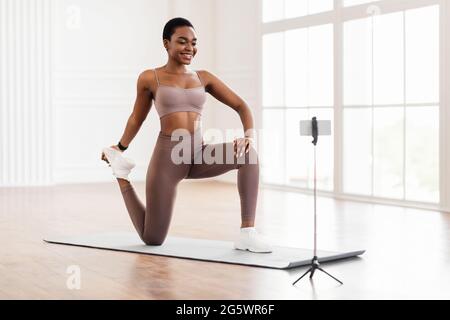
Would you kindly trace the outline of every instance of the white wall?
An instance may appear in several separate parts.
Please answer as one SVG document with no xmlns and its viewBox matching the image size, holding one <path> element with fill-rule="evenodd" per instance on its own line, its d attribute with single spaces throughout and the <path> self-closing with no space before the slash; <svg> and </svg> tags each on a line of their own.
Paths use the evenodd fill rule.
<svg viewBox="0 0 450 320">
<path fill-rule="evenodd" d="M 163 47 L 162 34 L 163 27 L 167 20 L 177 16 L 183 16 L 192 22 L 201 41 L 200 50 L 191 68 L 209 68 L 212 64 L 211 35 L 208 27 L 211 23 L 211 1 L 181 1 L 139 0 L 127 1 L 123 0 L 69 1 L 57 1 L 55 18 L 55 106 L 57 110 L 56 133 L 56 157 L 55 182 L 94 181 L 110 181 L 110 170 L 99 159 L 99 151 L 102 146 L 116 144 L 122 134 L 135 99 L 135 89 L 137 76 L 142 70 L 163 65 L 167 60 L 167 54 Z M 132 174 L 133 180 L 144 180 L 147 168 L 160 126 L 156 111 L 154 107 L 127 151 L 127 155 L 135 159 L 137 165 Z M 80 9 L 80 28 L 67 27 L 68 15 L 64 13 L 75 3 Z M 79 123 L 83 123 L 85 129 L 80 130 Z M 67 155 L 71 155 L 71 162 L 66 161 Z M 73 15 L 74 10 L 69 10 L 69 15 Z M 84 152 L 80 152 L 85 144 Z M 205 112 L 205 119 L 209 118 Z"/>
<path fill-rule="evenodd" d="M 0 186 L 41 185 L 61 183 L 111 181 L 110 169 L 100 160 L 101 148 L 116 143 L 120 139 L 134 104 L 137 76 L 143 70 L 163 65 L 168 59 L 162 43 L 162 30 L 168 19 L 181 15 L 193 23 L 199 37 L 199 52 L 191 68 L 213 70 L 214 58 L 213 15 L 214 1 L 198 0 L 0 0 L 0 44 L 1 81 L 0 112 L 1 119 L 0 160 Z M 156 111 L 154 107 L 127 151 L 128 155 L 137 161 L 137 166 L 131 176 L 135 180 L 144 180 L 148 164 L 160 125 Z M 204 117 L 204 128 L 211 127 L 212 119 L 209 97 Z"/>
<path fill-rule="evenodd" d="M 105 163 L 100 160 L 101 147 L 116 143 L 120 139 L 134 104 L 137 76 L 142 71 L 163 63 L 165 52 L 162 48 L 161 31 L 168 14 L 168 2 L 140 0 L 127 1 L 121 0 L 75 0 L 56 0 L 54 4 L 54 15 L 53 70 L 54 84 L 53 105 L 55 109 L 54 136 L 55 159 L 54 182 L 74 182 L 97 181 L 110 179 L 110 170 L 105 170 Z M 135 175 L 142 176 L 145 169 L 152 137 L 160 129 L 152 111 L 127 152 L 137 163 Z"/>
<path fill-rule="evenodd" d="M 50 20 L 51 4 L 49 0 L 0 0 L 0 185 L 22 185 L 48 183 L 52 180 L 51 176 L 53 163 L 51 142 L 52 119 L 50 74 L 51 70 L 51 57 Z"/>
</svg>

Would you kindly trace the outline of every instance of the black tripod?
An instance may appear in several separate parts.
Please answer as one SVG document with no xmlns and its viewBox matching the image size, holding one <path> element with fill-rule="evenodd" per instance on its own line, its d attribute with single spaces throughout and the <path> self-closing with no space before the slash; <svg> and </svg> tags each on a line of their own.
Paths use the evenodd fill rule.
<svg viewBox="0 0 450 320">
<path fill-rule="evenodd" d="M 310 277 L 311 280 L 316 270 L 317 269 L 323 272 L 340 283 L 343 284 L 340 280 L 331 275 L 321 268 L 318 260 L 317 253 L 317 234 L 316 229 L 317 231 L 316 198 L 316 146 L 318 139 L 318 126 L 317 122 L 316 117 L 312 117 L 312 133 L 313 139 L 312 143 L 314 144 L 314 256 L 311 262 L 311 266 L 301 277 L 296 280 L 293 284 L 294 285 L 306 275 L 311 272 Z"/>
</svg>

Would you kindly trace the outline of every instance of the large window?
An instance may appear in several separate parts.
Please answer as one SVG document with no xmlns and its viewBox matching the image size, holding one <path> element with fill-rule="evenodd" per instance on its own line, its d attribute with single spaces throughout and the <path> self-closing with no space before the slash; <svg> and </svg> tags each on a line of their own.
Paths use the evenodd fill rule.
<svg viewBox="0 0 450 320">
<path fill-rule="evenodd" d="M 299 135 L 299 121 L 313 118 L 332 120 L 333 135 L 320 137 L 317 152 L 317 187 L 322 190 L 359 196 L 428 203 L 439 203 L 439 59 L 440 8 L 436 1 L 422 1 L 417 5 L 400 6 L 404 1 L 397 0 L 376 2 L 379 7 L 366 0 L 346 0 L 338 1 L 318 0 L 282 1 L 263 0 L 262 73 L 263 132 L 262 141 L 262 178 L 264 183 L 305 188 L 313 188 L 313 148 L 310 141 Z M 340 120 L 336 125 L 342 129 L 338 132 L 334 131 L 335 118 Z M 335 140 L 340 141 L 339 145 L 334 145 Z M 335 83 L 334 79 L 340 79 L 340 83 Z M 335 3 L 342 7 L 333 8 Z M 394 2 L 397 6 L 389 7 Z"/>
</svg>

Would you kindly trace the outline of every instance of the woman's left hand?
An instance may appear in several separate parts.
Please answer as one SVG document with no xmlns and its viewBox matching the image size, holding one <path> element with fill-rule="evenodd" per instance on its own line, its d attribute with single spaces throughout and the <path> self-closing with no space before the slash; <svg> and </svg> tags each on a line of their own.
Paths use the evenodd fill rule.
<svg viewBox="0 0 450 320">
<path fill-rule="evenodd" d="M 244 149 L 247 154 L 250 148 L 253 143 L 253 140 L 254 139 L 245 137 L 246 138 L 238 138 L 233 141 L 234 149 L 234 156 L 240 157 L 241 156 L 244 154 Z"/>
</svg>

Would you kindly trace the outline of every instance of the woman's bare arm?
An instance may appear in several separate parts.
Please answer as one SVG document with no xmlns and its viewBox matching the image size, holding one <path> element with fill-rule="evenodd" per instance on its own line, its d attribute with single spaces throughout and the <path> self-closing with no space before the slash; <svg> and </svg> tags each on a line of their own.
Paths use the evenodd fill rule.
<svg viewBox="0 0 450 320">
<path fill-rule="evenodd" d="M 247 103 L 240 97 L 230 88 L 217 77 L 213 74 L 203 69 L 200 73 L 205 84 L 206 90 L 209 93 L 218 100 L 227 105 L 236 111 L 239 115 L 243 125 L 244 129 L 245 136 L 253 138 L 255 137 L 255 133 L 253 115 L 251 110 Z"/>
<path fill-rule="evenodd" d="M 136 135 L 140 128 L 142 124 L 145 120 L 152 106 L 152 101 L 151 96 L 149 93 L 149 84 L 151 80 L 151 75 L 149 71 L 143 71 L 139 76 L 137 82 L 137 94 L 133 110 L 127 121 L 126 127 L 120 141 L 123 146 L 128 146 Z"/>
</svg>

